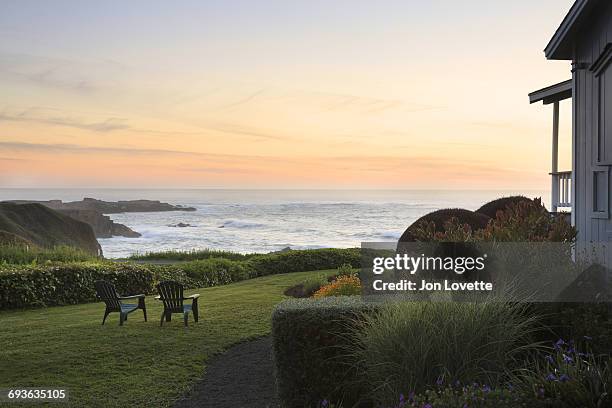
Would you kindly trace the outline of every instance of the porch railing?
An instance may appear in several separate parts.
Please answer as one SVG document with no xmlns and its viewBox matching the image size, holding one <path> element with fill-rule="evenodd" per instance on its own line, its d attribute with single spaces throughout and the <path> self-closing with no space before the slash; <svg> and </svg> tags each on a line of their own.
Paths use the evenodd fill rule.
<svg viewBox="0 0 612 408">
<path fill-rule="evenodd" d="M 551 173 L 552 179 L 552 198 L 551 203 L 552 211 L 556 213 L 559 207 L 572 208 L 572 190 L 572 171 L 566 171 L 564 172 L 557 172 Z"/>
</svg>

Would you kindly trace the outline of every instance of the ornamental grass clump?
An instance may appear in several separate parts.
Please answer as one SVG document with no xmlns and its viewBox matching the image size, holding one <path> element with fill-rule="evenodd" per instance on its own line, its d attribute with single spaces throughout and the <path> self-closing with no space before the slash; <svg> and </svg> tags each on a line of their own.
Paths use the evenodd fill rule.
<svg viewBox="0 0 612 408">
<path fill-rule="evenodd" d="M 495 385 L 507 381 L 521 364 L 520 360 L 540 346 L 532 340 L 538 327 L 537 318 L 529 315 L 520 303 L 489 302 L 483 303 L 427 303 L 399 302 L 387 305 L 378 313 L 364 316 L 362 321 L 352 333 L 354 348 L 351 352 L 362 374 L 364 385 L 370 388 L 370 393 L 375 403 L 381 406 L 391 406 L 399 395 L 410 390 L 422 394 L 433 384 L 452 381 L 473 382 Z"/>
</svg>

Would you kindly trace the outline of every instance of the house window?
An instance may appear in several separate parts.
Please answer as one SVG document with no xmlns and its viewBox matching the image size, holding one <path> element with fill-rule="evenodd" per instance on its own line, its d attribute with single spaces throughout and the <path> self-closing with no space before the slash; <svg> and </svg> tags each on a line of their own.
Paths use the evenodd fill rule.
<svg viewBox="0 0 612 408">
<path fill-rule="evenodd" d="M 600 167 L 592 171 L 592 190 L 593 194 L 592 201 L 592 218 L 602 218 L 606 219 L 609 218 L 609 167 Z"/>
</svg>

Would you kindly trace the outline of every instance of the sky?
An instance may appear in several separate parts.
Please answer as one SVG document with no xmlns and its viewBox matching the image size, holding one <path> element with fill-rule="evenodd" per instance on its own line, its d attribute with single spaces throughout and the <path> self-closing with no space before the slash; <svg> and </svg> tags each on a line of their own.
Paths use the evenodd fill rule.
<svg viewBox="0 0 612 408">
<path fill-rule="evenodd" d="M 545 60 L 543 49 L 574 1 L 570 0 L 491 0 L 264 1 L 66 1 L 0 0 L 0 187 L 237 188 L 543 189 L 549 187 L 552 112 L 550 106 L 529 105 L 527 93 L 571 77 L 569 62 Z M 569 170 L 571 113 L 568 103 L 562 106 L 561 170 Z"/>
</svg>

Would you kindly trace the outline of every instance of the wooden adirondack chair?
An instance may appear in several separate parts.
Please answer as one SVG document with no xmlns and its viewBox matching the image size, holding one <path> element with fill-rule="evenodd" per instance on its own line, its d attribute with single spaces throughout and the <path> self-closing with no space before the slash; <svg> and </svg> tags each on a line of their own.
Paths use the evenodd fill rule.
<svg viewBox="0 0 612 408">
<path fill-rule="evenodd" d="M 98 298 L 105 303 L 106 307 L 102 323 L 103 326 L 107 317 L 112 312 L 120 312 L 120 325 L 122 326 L 127 319 L 129 313 L 139 309 L 143 309 L 144 319 L 146 323 L 147 317 L 145 302 L 145 295 L 141 294 L 130 296 L 120 296 L 112 283 L 105 281 L 95 281 L 95 287 Z M 125 300 L 130 300 L 133 299 L 138 299 L 138 304 L 128 304 L 122 302 Z"/>
<path fill-rule="evenodd" d="M 183 293 L 184 291 L 183 285 L 174 281 L 162 281 L 156 286 L 160 295 L 155 298 L 163 302 L 164 308 L 161 317 L 160 326 L 163 326 L 164 318 L 167 322 L 171 322 L 171 315 L 174 313 L 183 313 L 184 325 L 188 327 L 188 314 L 192 311 L 195 322 L 198 322 L 198 302 L 199 294 L 196 294 L 185 297 Z M 191 300 L 193 304 L 184 304 L 184 300 Z"/>
</svg>

